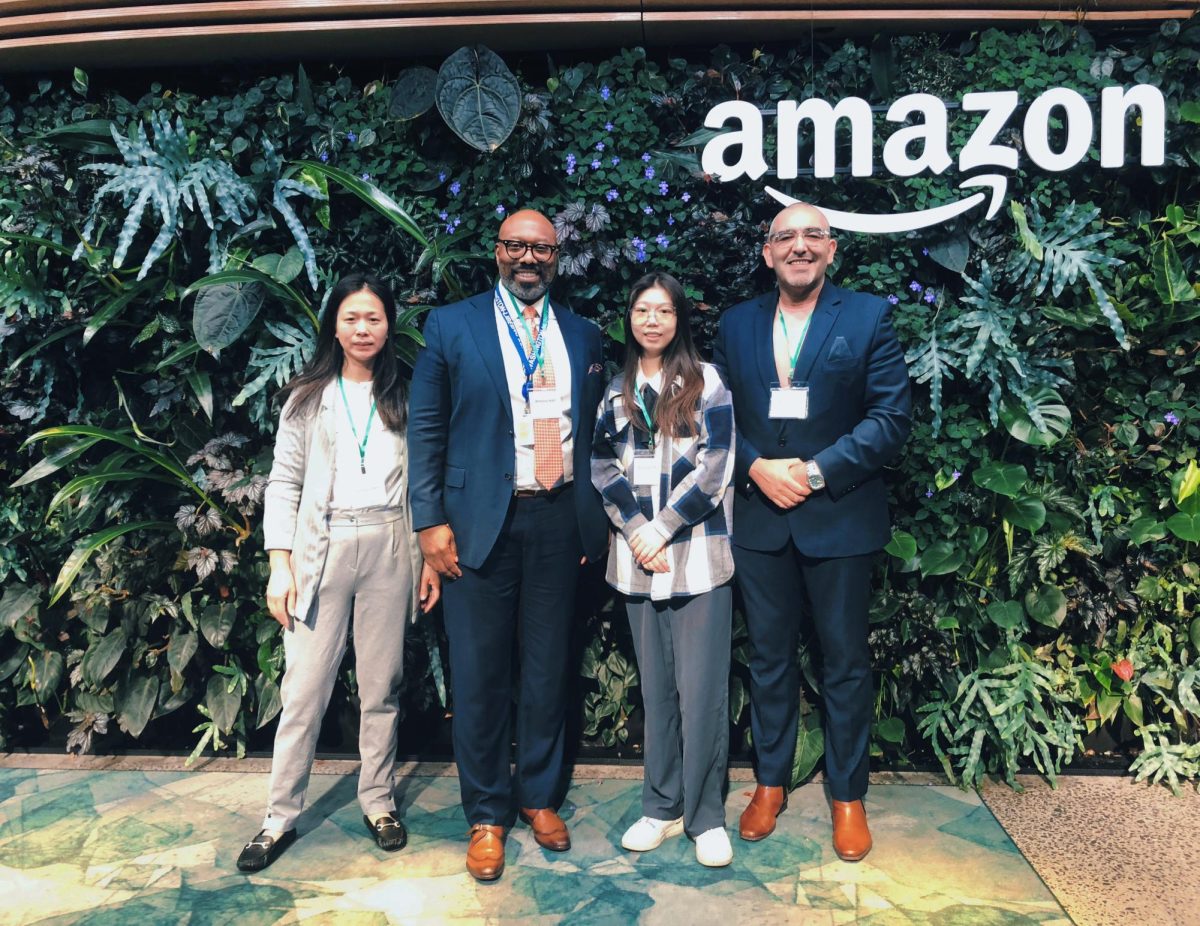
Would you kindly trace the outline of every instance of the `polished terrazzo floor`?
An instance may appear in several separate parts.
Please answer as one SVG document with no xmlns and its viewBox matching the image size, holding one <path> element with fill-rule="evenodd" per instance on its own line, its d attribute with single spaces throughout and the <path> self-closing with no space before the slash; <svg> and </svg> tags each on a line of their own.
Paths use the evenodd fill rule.
<svg viewBox="0 0 1200 926">
<path fill-rule="evenodd" d="M 611 924 L 869 923 L 944 926 L 1070 923 L 1057 902 L 977 795 L 945 786 L 873 785 L 868 802 L 877 847 L 862 864 L 841 863 L 828 845 L 828 807 L 819 784 L 796 791 L 775 835 L 755 845 L 734 840 L 735 862 L 727 869 L 700 868 L 687 838 L 670 840 L 655 852 L 637 855 L 618 848 L 621 833 L 638 815 L 639 783 L 626 777 L 576 777 L 563 812 L 572 830 L 574 849 L 562 855 L 543 852 L 522 825 L 509 838 L 506 875 L 494 885 L 477 885 L 463 869 L 465 825 L 453 776 L 405 776 L 397 796 L 411 834 L 408 848 L 393 856 L 376 850 L 362 826 L 352 774 L 315 775 L 299 841 L 267 871 L 249 878 L 234 870 L 235 857 L 260 822 L 267 776 L 261 772 L 14 769 L 0 766 L 0 922 L 140 926 L 162 923 L 231 923 L 430 924 L 434 923 Z M 748 798 L 747 784 L 732 784 L 727 812 L 731 824 Z"/>
</svg>

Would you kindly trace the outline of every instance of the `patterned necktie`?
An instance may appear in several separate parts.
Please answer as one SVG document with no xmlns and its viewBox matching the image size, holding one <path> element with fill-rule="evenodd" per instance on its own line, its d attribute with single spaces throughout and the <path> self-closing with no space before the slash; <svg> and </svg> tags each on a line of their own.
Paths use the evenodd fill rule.
<svg viewBox="0 0 1200 926">
<path fill-rule="evenodd" d="M 533 422 L 534 442 L 535 479 L 542 488 L 551 489 L 561 481 L 564 475 L 560 426 L 558 418 L 535 418 Z M 533 376 L 533 388 L 554 390 L 556 386 L 555 375 L 548 345 L 543 344 L 543 363 Z M 532 353 L 538 336 L 540 318 L 536 307 L 526 306 L 523 313 L 528 322 L 532 340 L 527 349 Z"/>
</svg>

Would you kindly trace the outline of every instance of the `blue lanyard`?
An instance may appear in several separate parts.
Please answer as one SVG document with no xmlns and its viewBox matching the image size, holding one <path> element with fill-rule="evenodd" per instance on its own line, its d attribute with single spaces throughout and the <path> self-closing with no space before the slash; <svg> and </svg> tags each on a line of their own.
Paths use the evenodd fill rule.
<svg viewBox="0 0 1200 926">
<path fill-rule="evenodd" d="M 643 398 L 642 389 L 637 388 L 636 380 L 634 392 L 637 404 L 645 422 L 649 433 L 648 441 L 650 450 L 654 451 L 656 442 L 655 437 L 655 425 L 650 414 Z"/>
<path fill-rule="evenodd" d="M 501 295 L 500 288 L 498 285 L 495 291 L 495 303 L 506 323 L 510 336 L 516 349 L 526 377 L 522 389 L 522 396 L 528 406 L 531 387 L 534 372 L 543 365 L 543 354 L 548 315 L 548 299 L 543 295 L 542 315 L 537 339 L 533 346 L 533 356 L 527 355 L 523 341 L 508 307 Z M 525 318 L 521 313 L 522 324 Z"/>
</svg>

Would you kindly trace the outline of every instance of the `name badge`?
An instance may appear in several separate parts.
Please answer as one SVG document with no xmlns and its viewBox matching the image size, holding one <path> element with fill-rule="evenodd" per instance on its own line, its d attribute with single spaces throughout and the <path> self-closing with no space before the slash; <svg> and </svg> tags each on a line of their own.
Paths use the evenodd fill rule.
<svg viewBox="0 0 1200 926">
<path fill-rule="evenodd" d="M 518 446 L 533 446 L 534 442 L 534 438 L 532 418 L 529 415 L 525 414 L 518 417 L 515 423 L 515 441 Z"/>
<path fill-rule="evenodd" d="M 658 485 L 660 473 L 658 461 L 654 453 L 649 451 L 637 451 L 634 458 L 633 481 L 636 486 L 646 486 L 653 487 Z"/>
<path fill-rule="evenodd" d="M 786 389 L 778 387 L 772 388 L 770 396 L 769 411 L 769 419 L 807 419 L 809 407 L 809 391 L 807 386 L 798 386 Z"/>
<path fill-rule="evenodd" d="M 533 419 L 557 419 L 561 417 L 562 413 L 561 403 L 556 389 L 548 389 L 533 389 L 530 393 L 530 406 Z"/>
</svg>

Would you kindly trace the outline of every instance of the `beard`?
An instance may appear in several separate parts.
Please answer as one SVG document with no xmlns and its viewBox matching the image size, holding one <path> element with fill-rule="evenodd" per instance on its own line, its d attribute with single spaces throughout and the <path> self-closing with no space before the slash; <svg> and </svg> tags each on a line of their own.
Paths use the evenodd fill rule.
<svg viewBox="0 0 1200 926">
<path fill-rule="evenodd" d="M 540 299 L 547 291 L 555 275 L 554 267 L 547 264 L 533 265 L 532 269 L 538 273 L 538 280 L 521 280 L 516 277 L 517 267 L 501 268 L 500 275 L 504 287 L 526 305 L 530 305 Z M 523 265 L 521 269 L 528 269 L 528 265 Z"/>
</svg>

